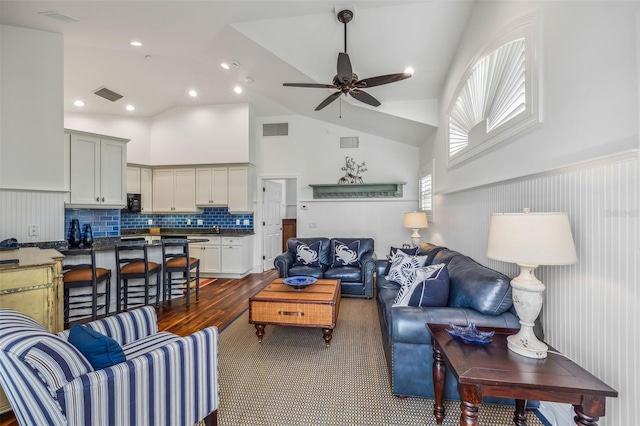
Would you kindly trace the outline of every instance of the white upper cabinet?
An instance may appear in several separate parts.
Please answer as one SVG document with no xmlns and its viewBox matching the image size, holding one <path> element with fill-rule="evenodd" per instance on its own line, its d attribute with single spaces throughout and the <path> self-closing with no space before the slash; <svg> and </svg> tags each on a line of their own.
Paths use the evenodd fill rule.
<svg viewBox="0 0 640 426">
<path fill-rule="evenodd" d="M 132 193 L 137 194 L 141 193 L 141 185 L 140 187 L 141 179 L 141 171 L 140 167 L 136 167 L 128 166 L 127 169 L 127 193 Z"/>
<path fill-rule="evenodd" d="M 169 213 L 192 212 L 197 212 L 195 192 L 195 168 L 179 169 L 157 169 L 153 171 L 153 213 Z"/>
<path fill-rule="evenodd" d="M 253 211 L 254 187 L 254 167 L 251 165 L 246 165 L 242 166 L 228 167 L 228 186 L 229 190 L 228 197 L 228 211 L 233 214 L 252 213 Z"/>
<path fill-rule="evenodd" d="M 152 201 L 153 199 L 153 194 L 152 169 L 143 167 L 140 170 L 140 183 L 141 205 L 141 209 L 142 213 L 151 213 L 153 205 Z"/>
<path fill-rule="evenodd" d="M 103 208 L 123 208 L 126 204 L 127 183 L 126 154 L 126 146 L 127 140 L 123 139 L 107 137 L 99 135 L 70 132 L 70 207 Z"/>
<path fill-rule="evenodd" d="M 225 206 L 228 202 L 228 170 L 225 166 L 218 168 L 200 168 L 196 169 L 196 204 L 199 206 Z"/>
</svg>

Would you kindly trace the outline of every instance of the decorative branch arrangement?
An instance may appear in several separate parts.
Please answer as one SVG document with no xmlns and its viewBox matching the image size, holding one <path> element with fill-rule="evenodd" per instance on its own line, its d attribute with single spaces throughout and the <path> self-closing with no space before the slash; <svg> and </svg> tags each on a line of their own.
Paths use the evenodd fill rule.
<svg viewBox="0 0 640 426">
<path fill-rule="evenodd" d="M 345 159 L 345 165 L 340 169 L 345 172 L 345 175 L 339 179 L 338 184 L 349 184 L 364 183 L 362 177 L 359 175 L 367 170 L 365 162 L 357 164 L 352 157 L 347 156 Z"/>
</svg>

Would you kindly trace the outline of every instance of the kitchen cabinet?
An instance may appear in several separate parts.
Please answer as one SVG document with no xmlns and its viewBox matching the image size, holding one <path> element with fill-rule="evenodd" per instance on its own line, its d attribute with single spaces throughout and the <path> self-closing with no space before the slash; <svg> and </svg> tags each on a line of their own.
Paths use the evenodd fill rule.
<svg viewBox="0 0 640 426">
<path fill-rule="evenodd" d="M 237 274 L 244 277 L 252 268 L 252 246 L 253 236 L 246 236 L 244 237 L 221 237 L 221 272 L 224 274 Z"/>
<path fill-rule="evenodd" d="M 206 243 L 195 243 L 189 245 L 190 251 L 190 256 L 200 259 L 200 274 L 216 274 L 221 273 L 221 254 L 220 237 L 202 236 L 200 237 L 196 236 L 196 238 L 207 238 L 210 240 Z"/>
<path fill-rule="evenodd" d="M 126 161 L 127 157 L 126 145 L 129 140 L 79 132 L 68 132 L 70 136 L 70 176 L 70 207 L 99 208 L 123 208 L 126 204 L 126 186 L 127 178 Z"/>
<path fill-rule="evenodd" d="M 17 250 L 0 251 L 0 260 L 4 260 L 17 258 L 20 262 L 16 265 L 10 265 L 0 266 L 0 307 L 13 309 L 27 314 L 50 331 L 54 333 L 63 330 L 63 303 L 62 260 L 64 256 L 55 250 L 49 249 L 43 250 L 31 247 L 23 247 Z M 8 412 L 11 408 L 5 394 L 0 387 L 0 413 Z"/>
<path fill-rule="evenodd" d="M 228 202 L 228 170 L 225 166 L 220 168 L 200 168 L 196 169 L 196 204 L 200 206 L 225 206 Z"/>
<path fill-rule="evenodd" d="M 153 169 L 153 213 L 166 213 L 197 212 L 195 192 L 195 168 L 182 168 L 178 169 Z"/>
<path fill-rule="evenodd" d="M 152 180 L 153 176 L 151 168 L 132 166 L 127 166 L 127 193 L 141 194 L 141 213 L 152 213 L 152 195 L 153 187 Z"/>
<path fill-rule="evenodd" d="M 228 168 L 228 209 L 229 213 L 236 214 L 253 213 L 253 204 L 255 188 L 254 169 L 253 165 L 244 165 L 242 166 L 234 166 Z"/>
</svg>

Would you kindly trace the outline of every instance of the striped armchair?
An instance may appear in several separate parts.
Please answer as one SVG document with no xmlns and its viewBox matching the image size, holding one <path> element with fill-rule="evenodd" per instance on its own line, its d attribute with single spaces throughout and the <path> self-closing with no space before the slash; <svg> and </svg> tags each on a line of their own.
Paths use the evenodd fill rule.
<svg viewBox="0 0 640 426">
<path fill-rule="evenodd" d="M 85 325 L 116 340 L 122 347 L 127 361 L 99 370 L 94 370 L 90 363 L 68 340 L 69 329 L 54 335 L 28 316 L 10 309 L 0 309 L 0 384 L 7 395 L 18 421 L 22 425 L 144 425 L 191 426 L 204 418 L 206 425 L 216 425 L 219 402 L 217 328 L 209 327 L 184 338 L 167 332 L 158 332 L 156 312 L 151 306 L 138 309 L 89 323 Z"/>
</svg>

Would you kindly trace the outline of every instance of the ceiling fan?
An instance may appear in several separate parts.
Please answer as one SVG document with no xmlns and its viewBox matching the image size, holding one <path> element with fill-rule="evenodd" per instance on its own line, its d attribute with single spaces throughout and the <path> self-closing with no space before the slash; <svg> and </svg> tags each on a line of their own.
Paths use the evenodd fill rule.
<svg viewBox="0 0 640 426">
<path fill-rule="evenodd" d="M 341 94 L 350 95 L 354 98 L 366 104 L 376 107 L 382 104 L 377 99 L 361 89 L 383 85 L 410 78 L 412 74 L 407 72 L 403 73 L 390 74 L 367 78 L 360 80 L 357 74 L 353 73 L 351 63 L 347 51 L 347 23 L 351 21 L 353 17 L 353 12 L 349 10 L 342 10 L 337 15 L 337 19 L 344 24 L 344 52 L 338 53 L 337 68 L 337 75 L 333 77 L 333 84 L 297 83 L 283 83 L 283 86 L 294 87 L 338 89 L 339 90 L 329 96 L 315 108 L 315 111 L 319 111 L 337 99 Z"/>
</svg>

